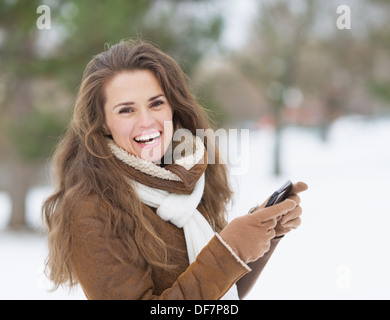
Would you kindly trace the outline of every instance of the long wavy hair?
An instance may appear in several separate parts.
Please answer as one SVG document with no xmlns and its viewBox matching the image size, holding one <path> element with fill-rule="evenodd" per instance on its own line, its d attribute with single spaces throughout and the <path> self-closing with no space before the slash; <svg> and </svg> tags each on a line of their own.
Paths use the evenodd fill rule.
<svg viewBox="0 0 390 320">
<path fill-rule="evenodd" d="M 42 209 L 42 214 L 48 229 L 49 254 L 46 263 L 46 274 L 53 282 L 56 288 L 63 284 L 74 285 L 78 283 L 71 260 L 73 246 L 71 234 L 71 216 L 77 213 L 77 208 L 94 195 L 100 201 L 99 210 L 104 207 L 104 212 L 99 219 L 103 219 L 105 226 L 104 230 L 107 247 L 111 253 L 124 263 L 135 263 L 141 257 L 150 265 L 169 269 L 167 245 L 157 234 L 150 222 L 142 213 L 142 204 L 134 189 L 124 177 L 123 170 L 114 159 L 106 141 L 104 108 L 105 102 L 104 85 L 117 74 L 124 71 L 149 70 L 153 72 L 174 112 L 173 120 L 175 129 L 179 127 L 188 129 L 195 135 L 197 129 L 210 129 L 211 125 L 208 115 L 204 108 L 198 104 L 188 85 L 188 79 L 176 61 L 152 44 L 141 41 L 121 41 L 94 57 L 88 64 L 84 72 L 76 101 L 72 120 L 63 138 L 56 149 L 53 160 L 56 188 L 54 193 L 45 202 Z M 203 203 L 208 219 L 215 231 L 220 231 L 226 224 L 226 206 L 232 195 L 228 181 L 226 167 L 218 162 L 218 152 L 215 152 L 216 159 L 215 164 L 207 166 Z M 128 260 L 123 261 L 121 254 L 123 250 L 130 252 Z M 121 239 L 120 249 L 115 239 Z"/>
</svg>

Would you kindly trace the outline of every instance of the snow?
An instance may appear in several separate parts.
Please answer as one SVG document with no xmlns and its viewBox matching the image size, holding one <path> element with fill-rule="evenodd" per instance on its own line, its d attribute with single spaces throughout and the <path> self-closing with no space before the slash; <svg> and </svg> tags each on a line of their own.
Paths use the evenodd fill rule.
<svg viewBox="0 0 390 320">
<path fill-rule="evenodd" d="M 301 195 L 303 212 L 301 227 L 287 235 L 281 242 L 247 299 L 390 299 L 390 263 L 389 248 L 390 204 L 388 200 L 390 173 L 390 119 L 383 118 L 367 120 L 356 117 L 342 118 L 331 126 L 328 142 L 322 142 L 314 130 L 291 127 L 283 131 L 282 175 L 277 178 L 271 176 L 273 132 L 269 130 L 250 131 L 250 167 L 246 174 L 233 177 L 233 186 L 237 194 L 231 209 L 231 219 L 246 212 L 253 206 L 262 202 L 287 179 L 305 181 L 310 189 Z M 43 274 L 43 265 L 47 254 L 46 235 L 21 232 L 16 233 L 5 230 L 11 208 L 8 196 L 0 192 L 0 299 L 86 299 L 80 287 L 69 293 L 68 288 L 61 288 L 53 293 L 48 291 L 50 284 Z M 34 226 L 39 226 L 40 204 L 50 192 L 51 188 L 36 188 L 31 191 L 26 200 L 32 209 L 28 213 L 28 222 Z"/>
<path fill-rule="evenodd" d="M 0 233 L 0 254 L 1 258 L 0 275 L 0 300 L 39 300 L 86 299 L 80 287 L 70 292 L 68 288 L 61 288 L 54 292 L 50 292 L 52 285 L 43 273 L 44 265 L 44 261 L 47 255 L 46 237 L 42 235 L 24 232 L 9 232 L 5 231 Z"/>
</svg>

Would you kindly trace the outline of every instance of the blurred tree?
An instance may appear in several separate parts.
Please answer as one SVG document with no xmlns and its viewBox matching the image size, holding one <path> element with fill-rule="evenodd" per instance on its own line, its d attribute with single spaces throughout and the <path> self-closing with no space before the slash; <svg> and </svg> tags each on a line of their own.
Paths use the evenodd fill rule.
<svg viewBox="0 0 390 320">
<path fill-rule="evenodd" d="M 152 42 L 180 61 L 187 74 L 191 75 L 202 57 L 217 47 L 223 24 L 223 20 L 210 1 L 204 0 L 162 0 L 158 1 L 148 0 L 139 0 L 125 1 L 121 0 L 101 1 L 86 0 L 82 1 L 62 0 L 58 22 L 66 30 L 60 34 L 63 38 L 60 45 L 56 46 L 52 59 L 47 59 L 48 72 L 52 70 L 51 66 L 55 65 L 56 74 L 72 91 L 77 86 L 87 62 L 96 54 L 104 50 L 105 46 L 116 43 L 123 39 L 133 39 L 138 38 Z"/>
<path fill-rule="evenodd" d="M 384 103 L 385 107 L 390 111 L 390 72 L 389 74 L 390 66 L 390 25 L 388 21 L 390 14 L 390 2 L 385 0 L 378 0 L 370 1 L 366 0 L 366 2 L 372 5 L 373 4 L 377 7 L 380 14 L 380 17 L 376 19 L 376 24 L 372 25 L 368 32 L 368 36 L 372 43 L 371 47 L 372 57 L 372 71 L 371 75 L 368 79 L 368 88 L 375 98 Z"/>
<path fill-rule="evenodd" d="M 0 0 L 0 81 L 5 83 L 4 88 L 5 96 L 0 98 L 0 134 L 6 137 L 7 143 L 2 145 L 1 156 L 3 165 L 7 165 L 12 176 L 1 180 L 0 188 L 4 188 L 11 196 L 13 206 L 10 227 L 26 227 L 25 209 L 25 200 L 27 191 L 37 184 L 39 174 L 44 170 L 46 160 L 49 156 L 59 136 L 64 130 L 72 106 L 67 97 L 73 95 L 87 63 L 92 56 L 104 50 L 105 44 L 111 44 L 125 38 L 139 38 L 153 42 L 180 61 L 187 73 L 191 75 L 202 56 L 216 49 L 222 28 L 222 19 L 210 1 L 140 0 L 125 1 L 121 0 L 103 1 L 86 0 L 80 1 L 67 0 L 51 1 L 12 1 Z M 41 14 L 36 11 L 41 3 L 50 7 L 51 21 L 51 30 L 40 30 L 36 23 Z M 38 102 L 37 97 L 44 90 L 47 97 Z M 62 87 L 48 85 L 47 80 L 61 84 Z M 64 103 L 69 105 L 64 111 L 63 107 Z M 55 98 L 51 90 L 56 92 Z"/>
<path fill-rule="evenodd" d="M 2 177 L 2 187 L 9 193 L 12 203 L 12 213 L 9 225 L 14 228 L 26 226 L 25 213 L 25 203 L 26 195 L 31 186 L 37 183 L 41 172 L 39 162 L 43 157 L 37 157 L 41 148 L 50 149 L 50 142 L 45 133 L 45 128 L 36 127 L 35 132 L 40 131 L 39 137 L 34 136 L 34 132 L 29 131 L 30 125 L 34 119 L 39 122 L 39 118 L 34 101 L 34 90 L 36 79 L 35 70 L 40 64 L 37 54 L 36 46 L 38 35 L 36 31 L 37 7 L 37 2 L 33 1 L 24 2 L 20 1 L 0 1 L 0 32 L 1 36 L 0 45 L 0 78 L 4 83 L 4 95 L 0 107 L 0 116 L 1 134 L 8 138 L 8 144 L 1 146 L 5 149 L 1 151 L 2 162 L 8 166 L 8 177 Z M 33 156 L 28 150 L 30 141 L 36 137 L 38 148 Z M 20 124 L 29 125 L 27 127 Z"/>
<path fill-rule="evenodd" d="M 297 81 L 299 70 L 300 56 L 304 50 L 304 45 L 307 40 L 316 16 L 317 5 L 315 1 L 311 0 L 300 1 L 300 7 L 294 8 L 290 1 L 283 0 L 279 1 L 265 1 L 259 2 L 258 18 L 255 23 L 251 41 L 246 53 L 235 58 L 242 71 L 264 94 L 268 101 L 270 108 L 269 112 L 273 115 L 275 125 L 274 164 L 273 173 L 278 176 L 281 172 L 280 156 L 281 152 L 281 135 L 284 124 L 283 112 L 289 102 L 288 95 L 299 88 Z"/>
<path fill-rule="evenodd" d="M 389 112 L 377 101 L 382 101 L 389 106 L 389 101 L 386 96 L 390 83 L 390 76 L 387 71 L 390 67 L 390 49 L 389 45 L 390 33 L 388 18 L 390 11 L 390 2 L 361 0 L 351 4 L 352 18 L 352 30 L 340 30 L 334 27 L 321 34 L 316 34 L 316 40 L 305 48 L 304 60 L 302 64 L 299 81 L 305 89 L 305 94 L 315 95 L 322 106 L 319 123 L 321 130 L 321 137 L 326 141 L 329 127 L 336 118 L 347 114 L 374 115 L 378 113 Z M 327 4 L 323 6 L 326 12 L 331 12 L 337 5 Z"/>
<path fill-rule="evenodd" d="M 291 123 L 306 124 L 319 127 L 322 139 L 326 141 L 329 126 L 336 119 L 345 114 L 354 114 L 371 115 L 378 111 L 388 113 L 390 101 L 389 89 L 390 83 L 390 29 L 388 19 L 390 12 L 390 2 L 385 0 L 361 0 L 351 3 L 352 21 L 352 29 L 341 30 L 337 28 L 337 9 L 340 4 L 338 0 L 327 1 L 301 0 L 294 1 L 280 0 L 263 0 L 258 2 L 259 6 L 257 19 L 255 20 L 250 40 L 244 49 L 233 56 L 235 65 L 258 89 L 267 101 L 268 109 L 264 107 L 263 101 L 259 99 L 257 110 L 252 110 L 252 117 L 259 118 L 271 114 L 275 131 L 274 161 L 273 174 L 278 175 L 281 171 L 280 162 L 282 130 L 285 125 Z M 381 108 L 379 101 L 386 106 Z"/>
</svg>

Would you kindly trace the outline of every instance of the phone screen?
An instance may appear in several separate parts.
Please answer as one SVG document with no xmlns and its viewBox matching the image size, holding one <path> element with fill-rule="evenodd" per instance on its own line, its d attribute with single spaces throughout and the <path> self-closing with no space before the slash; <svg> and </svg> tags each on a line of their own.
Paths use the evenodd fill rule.
<svg viewBox="0 0 390 320">
<path fill-rule="evenodd" d="M 278 190 L 274 192 L 267 203 L 265 207 L 268 207 L 276 204 L 280 202 L 281 202 L 287 198 L 292 188 L 292 182 L 289 180 L 281 186 Z"/>
</svg>

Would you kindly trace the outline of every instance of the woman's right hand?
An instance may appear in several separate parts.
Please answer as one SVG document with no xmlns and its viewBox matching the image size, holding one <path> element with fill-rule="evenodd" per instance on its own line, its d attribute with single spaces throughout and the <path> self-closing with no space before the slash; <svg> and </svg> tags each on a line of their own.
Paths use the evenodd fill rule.
<svg viewBox="0 0 390 320">
<path fill-rule="evenodd" d="M 284 201 L 268 208 L 259 207 L 251 213 L 237 218 L 230 222 L 219 234 L 222 238 L 235 252 L 245 263 L 255 261 L 261 257 L 270 249 L 271 241 L 275 236 L 275 229 L 278 219 L 296 208 L 297 204 L 292 199 L 287 199 Z"/>
</svg>

